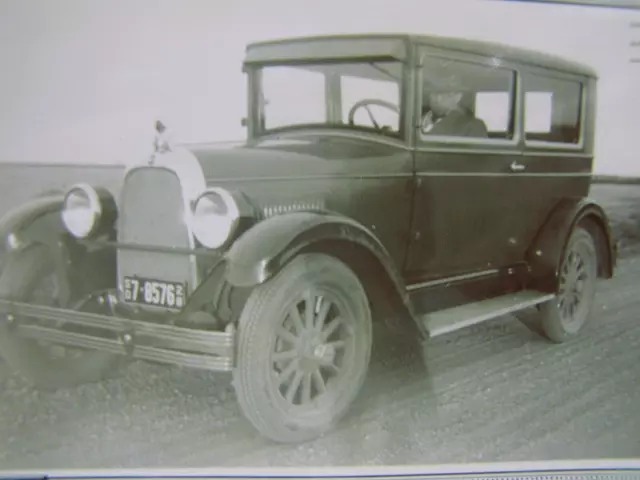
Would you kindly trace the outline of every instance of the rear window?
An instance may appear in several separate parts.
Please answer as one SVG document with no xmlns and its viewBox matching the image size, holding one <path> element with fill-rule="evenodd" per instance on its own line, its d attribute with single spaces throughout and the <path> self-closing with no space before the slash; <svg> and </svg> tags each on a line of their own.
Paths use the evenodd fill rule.
<svg viewBox="0 0 640 480">
<path fill-rule="evenodd" d="M 583 87 L 580 82 L 531 74 L 522 76 L 525 94 L 525 111 L 524 128 L 527 141 L 535 141 L 558 144 L 579 144 L 581 137 L 581 114 Z"/>
</svg>

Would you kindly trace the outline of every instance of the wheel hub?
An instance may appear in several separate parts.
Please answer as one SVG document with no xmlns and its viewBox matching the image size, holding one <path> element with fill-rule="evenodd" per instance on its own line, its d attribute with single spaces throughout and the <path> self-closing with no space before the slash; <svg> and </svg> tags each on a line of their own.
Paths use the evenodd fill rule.
<svg viewBox="0 0 640 480">
<path fill-rule="evenodd" d="M 304 337 L 300 341 L 297 351 L 298 360 L 302 368 L 306 371 L 312 371 L 323 365 L 332 364 L 336 353 L 333 345 L 326 343 L 320 334 L 311 334 Z"/>
<path fill-rule="evenodd" d="M 328 363 L 332 362 L 335 356 L 335 349 L 332 345 L 326 344 L 320 344 L 315 347 L 314 351 L 314 355 L 320 362 L 324 363 Z"/>
</svg>

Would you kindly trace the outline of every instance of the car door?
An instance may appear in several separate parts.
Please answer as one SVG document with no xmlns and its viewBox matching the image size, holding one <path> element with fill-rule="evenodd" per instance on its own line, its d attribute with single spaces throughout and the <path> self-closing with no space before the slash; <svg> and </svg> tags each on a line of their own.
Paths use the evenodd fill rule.
<svg viewBox="0 0 640 480">
<path fill-rule="evenodd" d="M 412 218 L 413 241 L 410 247 L 405 268 L 407 277 L 416 281 L 474 271 L 490 270 L 516 262 L 521 231 L 517 218 L 522 212 L 517 190 L 510 180 L 519 172 L 521 156 L 516 128 L 516 71 L 495 60 L 424 47 L 417 52 L 420 56 L 417 88 L 418 131 L 416 135 L 415 164 L 417 181 Z M 459 112 L 459 119 L 450 122 L 447 130 L 420 120 L 437 109 L 438 102 L 456 106 L 447 112 Z M 439 105 L 440 112 L 434 113 L 434 119 L 443 114 L 440 125 L 446 124 L 448 116 L 442 113 L 444 105 Z M 449 104 L 438 98 L 439 94 L 448 94 Z M 472 123 L 475 128 L 463 127 Z"/>
<path fill-rule="evenodd" d="M 593 157 L 593 138 L 585 138 L 584 131 L 594 128 L 591 110 L 585 110 L 586 100 L 594 98 L 586 95 L 590 84 L 585 78 L 547 69 L 529 67 L 520 69 L 522 79 L 524 148 L 521 172 L 512 179 L 515 187 L 520 193 L 521 210 L 527 214 L 520 217 L 523 244 L 531 244 L 539 229 L 562 198 L 575 197 L 584 197 L 588 195 Z"/>
</svg>

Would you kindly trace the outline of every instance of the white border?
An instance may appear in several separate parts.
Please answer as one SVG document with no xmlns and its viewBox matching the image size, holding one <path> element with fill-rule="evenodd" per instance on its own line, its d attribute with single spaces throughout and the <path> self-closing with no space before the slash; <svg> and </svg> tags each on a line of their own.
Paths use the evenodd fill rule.
<svg viewBox="0 0 640 480">
<path fill-rule="evenodd" d="M 187 469 L 134 469 L 84 470 L 40 470 L 6 471 L 2 472 L 2 478 L 41 477 L 46 474 L 48 478 L 120 478 L 124 477 L 151 478 L 221 477 L 232 478 L 252 477 L 257 478 L 286 477 L 301 478 L 342 477 L 364 477 L 446 475 L 511 475 L 516 474 L 533 475 L 553 473 L 586 473 L 590 472 L 597 473 L 608 470 L 613 471 L 629 470 L 640 473 L 640 459 L 619 460 L 609 459 L 599 460 L 574 460 L 521 462 L 452 464 L 412 466 L 322 467 L 310 469 L 303 467 L 277 468 L 209 468 Z"/>
</svg>

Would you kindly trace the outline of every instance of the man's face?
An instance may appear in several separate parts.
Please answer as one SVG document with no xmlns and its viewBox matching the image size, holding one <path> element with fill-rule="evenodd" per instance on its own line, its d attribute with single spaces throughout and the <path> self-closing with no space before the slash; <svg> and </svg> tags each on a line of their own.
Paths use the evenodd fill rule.
<svg viewBox="0 0 640 480">
<path fill-rule="evenodd" d="M 451 110 L 457 106 L 462 96 L 462 93 L 452 92 L 439 92 L 429 94 L 429 104 L 431 109 L 436 115 L 441 116 L 446 115 Z"/>
</svg>

